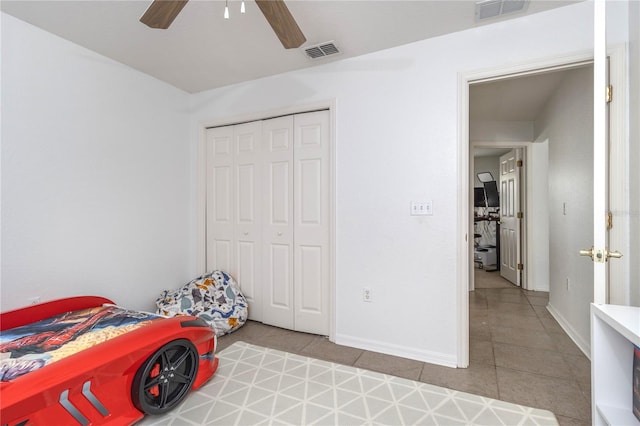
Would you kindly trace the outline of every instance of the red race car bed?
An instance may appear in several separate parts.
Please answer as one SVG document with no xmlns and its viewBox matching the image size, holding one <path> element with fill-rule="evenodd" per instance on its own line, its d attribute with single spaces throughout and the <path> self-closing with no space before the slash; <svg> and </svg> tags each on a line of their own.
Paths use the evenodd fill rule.
<svg viewBox="0 0 640 426">
<path fill-rule="evenodd" d="M 148 313 L 133 311 L 116 306 L 108 299 L 88 296 L 63 299 L 0 314 L 0 421 L 2 426 L 53 424 L 75 425 L 132 424 L 147 414 L 159 414 L 170 410 L 180 403 L 191 389 L 197 389 L 215 373 L 218 363 L 215 353 L 216 338 L 214 332 L 203 320 L 189 316 L 168 318 Z"/>
</svg>

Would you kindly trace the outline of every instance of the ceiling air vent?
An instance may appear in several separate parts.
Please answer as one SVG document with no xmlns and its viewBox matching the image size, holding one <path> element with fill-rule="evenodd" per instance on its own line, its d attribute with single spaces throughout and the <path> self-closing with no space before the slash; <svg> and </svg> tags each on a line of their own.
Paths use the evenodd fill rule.
<svg viewBox="0 0 640 426">
<path fill-rule="evenodd" d="M 477 21 L 515 12 L 524 11 L 527 7 L 530 0 L 484 0 L 476 2 L 475 16 Z"/>
<path fill-rule="evenodd" d="M 327 42 L 318 44 L 311 46 L 305 47 L 304 51 L 307 57 L 314 60 L 319 59 L 324 57 L 341 53 L 334 41 Z"/>
</svg>

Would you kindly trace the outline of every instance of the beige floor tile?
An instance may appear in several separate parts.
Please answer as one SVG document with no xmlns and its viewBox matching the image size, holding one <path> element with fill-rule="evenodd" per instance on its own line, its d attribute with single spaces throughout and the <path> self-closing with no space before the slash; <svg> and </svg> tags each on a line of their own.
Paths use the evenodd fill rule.
<svg viewBox="0 0 640 426">
<path fill-rule="evenodd" d="M 515 303 L 496 301 L 489 299 L 488 301 L 489 311 L 494 312 L 498 312 L 508 314 L 514 314 L 524 316 L 532 316 L 537 318 L 537 315 L 535 311 L 532 306 L 527 303 Z"/>
<path fill-rule="evenodd" d="M 485 292 L 488 298 L 494 295 L 512 295 L 526 297 L 522 294 L 522 290 L 518 287 L 512 285 L 507 288 L 488 288 L 484 289 Z"/>
<path fill-rule="evenodd" d="M 578 384 L 582 392 L 584 397 L 589 401 L 591 401 L 591 383 L 589 382 L 578 382 Z"/>
<path fill-rule="evenodd" d="M 560 426 L 589 426 L 592 424 L 591 423 L 585 420 L 581 420 L 567 417 L 563 416 L 556 415 L 556 417 L 558 421 Z"/>
<path fill-rule="evenodd" d="M 584 355 L 577 345 L 569 338 L 567 334 L 562 331 L 560 332 L 554 331 L 549 333 L 549 335 L 552 339 L 557 348 L 558 351 L 565 354 L 576 355 Z"/>
<path fill-rule="evenodd" d="M 569 379 L 573 379 L 573 374 L 561 354 L 557 352 L 533 348 L 529 348 L 499 343 L 494 343 L 494 349 L 496 366 L 547 376 Z"/>
<path fill-rule="evenodd" d="M 546 331 L 522 329 L 509 327 L 498 327 L 496 326 L 491 329 L 492 340 L 495 342 L 518 346 L 534 348 L 554 351 L 558 350 L 552 339 Z"/>
<path fill-rule="evenodd" d="M 500 276 L 499 272 L 488 272 L 485 270 L 475 269 L 475 288 L 513 288 L 515 287 L 512 283 L 505 279 Z"/>
<path fill-rule="evenodd" d="M 586 356 L 582 354 L 578 355 L 568 354 L 563 354 L 564 359 L 570 367 L 576 381 L 581 383 L 591 384 L 591 362 Z"/>
<path fill-rule="evenodd" d="M 219 338 L 219 348 L 227 347 L 235 341 L 243 341 L 266 347 L 294 353 L 300 353 L 303 349 L 314 341 L 318 336 L 310 334 L 297 332 L 276 327 L 269 326 L 255 321 L 247 321 L 244 326 L 235 332 Z"/>
<path fill-rule="evenodd" d="M 467 369 L 455 368 L 451 368 L 430 364 L 424 364 L 421 376 L 420 381 L 457 390 L 476 394 L 492 398 L 498 398 L 498 390 L 496 372 L 495 366 L 482 364 L 471 364 Z"/>
<path fill-rule="evenodd" d="M 294 332 L 296 331 L 283 330 L 276 333 L 262 336 L 253 340 L 257 344 L 262 346 L 289 352 L 296 353 L 301 353 L 303 349 L 314 341 L 317 337 L 317 336 L 309 334 Z"/>
<path fill-rule="evenodd" d="M 552 319 L 553 319 L 553 317 L 550 313 L 546 307 L 547 306 L 532 305 L 533 308 L 539 318 Z"/>
<path fill-rule="evenodd" d="M 362 354 L 365 351 L 359 349 L 335 344 L 323 337 L 318 337 L 300 352 L 307 356 L 328 361 L 346 365 L 353 365 Z"/>
<path fill-rule="evenodd" d="M 549 301 L 548 297 L 538 296 L 529 296 L 528 294 L 527 298 L 530 304 L 536 306 L 545 306 L 547 305 Z"/>
<path fill-rule="evenodd" d="M 364 351 L 360 357 L 356 361 L 353 366 L 409 379 L 414 380 L 419 380 L 424 363 L 395 356 L 372 352 Z"/>
<path fill-rule="evenodd" d="M 495 365 L 495 359 L 492 342 L 488 341 L 472 339 L 470 342 L 470 363 L 473 365 L 478 364 Z"/>
<path fill-rule="evenodd" d="M 562 328 L 559 324 L 552 316 L 548 317 L 543 316 L 539 316 L 539 318 L 542 324 L 545 329 L 546 330 L 551 333 L 558 333 L 566 335 L 566 334 Z"/>
<path fill-rule="evenodd" d="M 486 303 L 487 299 L 487 297 L 485 293 L 481 291 L 477 290 L 469 292 L 469 302 L 470 306 L 474 305 L 479 307 L 482 306 L 487 307 Z"/>
<path fill-rule="evenodd" d="M 491 332 L 489 324 L 488 319 L 484 320 L 476 320 L 475 318 L 471 318 L 469 328 L 470 341 L 491 341 Z"/>
<path fill-rule="evenodd" d="M 491 292 L 486 295 L 489 304 L 498 302 L 507 303 L 512 303 L 516 304 L 529 305 L 528 299 L 522 293 L 518 291 L 514 292 L 509 289 L 505 289 L 498 292 Z"/>
<path fill-rule="evenodd" d="M 587 422 L 591 422 L 591 414 L 590 403 L 584 396 L 578 384 L 574 382 L 500 367 L 496 367 L 500 399 L 511 402 L 549 410 L 558 416 L 563 416 Z"/>
<path fill-rule="evenodd" d="M 518 328 L 532 330 L 544 331 L 545 329 L 541 321 L 538 317 L 524 316 L 512 313 L 505 313 L 489 310 L 489 323 L 492 328 L 494 327 L 507 326 L 514 328 Z"/>
</svg>

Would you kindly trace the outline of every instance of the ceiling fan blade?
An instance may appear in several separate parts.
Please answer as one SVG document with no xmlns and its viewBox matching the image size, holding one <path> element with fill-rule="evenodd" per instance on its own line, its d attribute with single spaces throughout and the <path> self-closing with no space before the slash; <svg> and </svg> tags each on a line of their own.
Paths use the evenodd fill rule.
<svg viewBox="0 0 640 426">
<path fill-rule="evenodd" d="M 285 48 L 288 49 L 299 47 L 307 40 L 283 0 L 255 0 L 258 6 Z"/>
<path fill-rule="evenodd" d="M 154 0 L 153 2 L 140 19 L 141 22 L 152 28 L 167 29 L 171 24 L 186 4 L 188 0 Z"/>
</svg>

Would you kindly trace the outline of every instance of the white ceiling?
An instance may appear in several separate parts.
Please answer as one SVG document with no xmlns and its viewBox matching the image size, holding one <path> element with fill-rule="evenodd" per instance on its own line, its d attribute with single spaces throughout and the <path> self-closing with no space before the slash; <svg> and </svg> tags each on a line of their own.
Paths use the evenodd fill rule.
<svg viewBox="0 0 640 426">
<path fill-rule="evenodd" d="M 569 71 L 563 70 L 550 72 L 506 79 L 484 83 L 470 84 L 469 95 L 469 110 L 470 120 L 489 121 L 535 121 L 553 93 Z"/>
<path fill-rule="evenodd" d="M 224 1 L 191 0 L 168 30 L 150 29 L 138 21 L 152 0 L 126 1 L 48 1 L 2 0 L 0 6 L 2 11 L 166 82 L 185 91 L 193 93 L 363 54 L 481 25 L 475 21 L 475 2 L 468 0 L 337 0 L 288 0 L 287 5 L 308 40 L 304 46 L 334 40 L 343 54 L 314 61 L 307 58 L 301 49 L 284 49 L 253 1 L 246 0 L 247 14 L 239 14 L 240 0 L 229 0 L 231 19 L 223 19 Z M 482 21 L 482 25 L 571 4 L 577 0 L 531 0 L 526 11 Z M 517 112 L 508 108 L 508 114 Z"/>
</svg>

